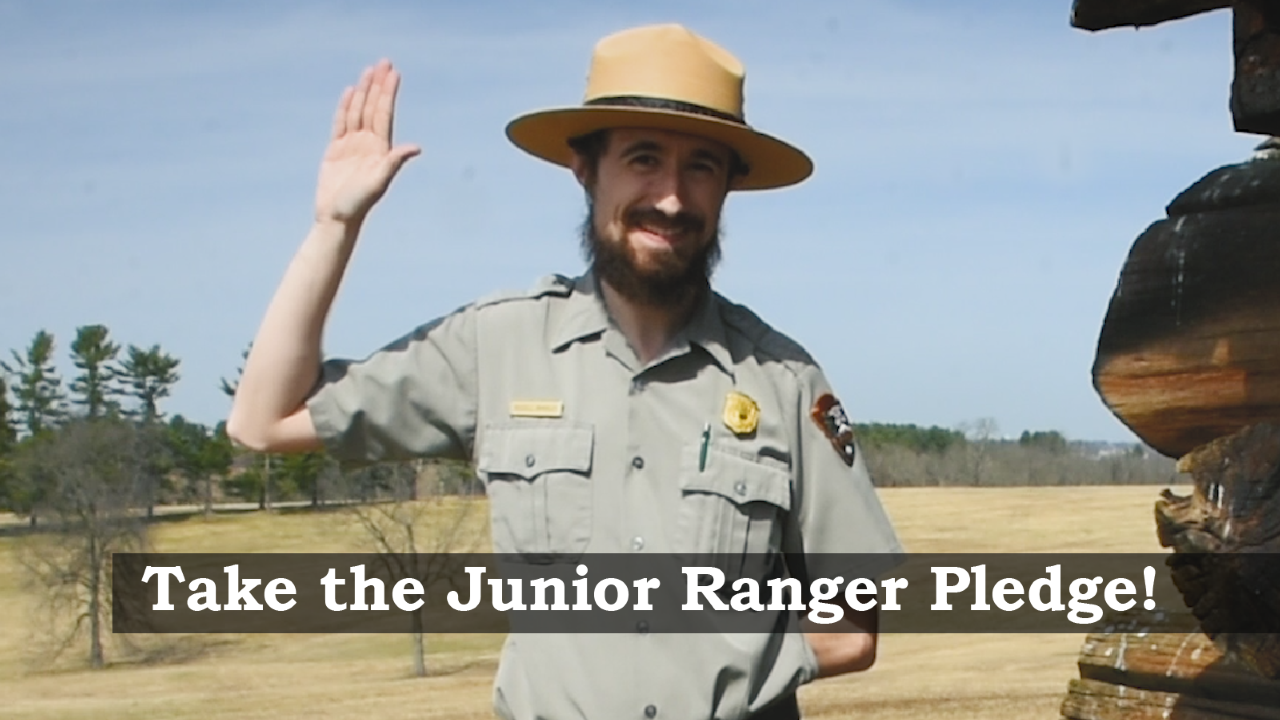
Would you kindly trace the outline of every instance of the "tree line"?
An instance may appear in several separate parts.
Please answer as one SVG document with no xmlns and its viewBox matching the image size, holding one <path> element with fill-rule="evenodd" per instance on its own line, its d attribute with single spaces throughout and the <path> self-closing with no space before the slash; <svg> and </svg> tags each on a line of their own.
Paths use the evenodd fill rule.
<svg viewBox="0 0 1280 720">
<path fill-rule="evenodd" d="M 79 422 L 127 423 L 139 436 L 138 451 L 145 453 L 135 502 L 151 516 L 157 504 L 194 504 L 210 512 L 215 502 L 233 500 L 255 502 L 260 509 L 270 509 L 275 502 L 306 500 L 316 507 L 328 500 L 360 500 L 376 490 L 356 484 L 323 452 L 283 455 L 255 453 L 233 445 L 226 434 L 224 421 L 210 427 L 177 415 L 169 418 L 161 407 L 181 378 L 179 360 L 156 344 L 146 347 L 116 342 L 105 325 L 78 326 L 68 352 L 75 374 L 66 384 L 55 368 L 57 347 L 54 335 L 44 329 L 36 333 L 26 348 L 10 351 L 10 359 L 0 362 L 0 508 L 27 518 L 33 526 L 55 501 L 54 485 L 31 467 L 41 448 L 55 442 L 61 431 Z M 1058 431 L 1024 431 L 1017 441 L 996 438 L 995 421 L 985 418 L 953 428 L 907 424 L 865 423 L 855 427 L 876 484 L 887 487 L 951 485 L 1155 484 L 1174 480 L 1173 462 L 1135 444 L 1131 452 L 1101 458 L 1085 454 Z M 230 398 L 236 393 L 241 365 L 233 379 L 221 378 L 217 385 Z M 456 483 L 469 494 L 475 491 L 474 480 Z"/>
<path fill-rule="evenodd" d="M 116 427 L 114 431 L 136 434 L 138 441 L 133 450 L 141 454 L 134 503 L 152 517 L 156 505 L 198 504 L 208 513 L 216 501 L 256 501 L 259 508 L 270 509 L 277 500 L 308 500 L 315 506 L 326 500 L 368 496 L 368 489 L 352 488 L 349 479 L 324 452 L 283 455 L 254 453 L 234 445 L 226 434 L 225 420 L 212 426 L 165 414 L 162 405 L 181 378 L 180 360 L 157 345 L 145 347 L 117 342 L 104 324 L 77 327 L 68 355 L 76 373 L 67 383 L 56 369 L 58 347 L 54 334 L 42 328 L 22 350 L 11 350 L 7 360 L 0 360 L 0 510 L 16 513 L 36 527 L 42 514 L 58 514 L 57 485 L 38 466 L 65 434 L 85 424 Z M 235 380 L 220 378 L 218 386 L 230 398 L 238 386 L 239 369 Z"/>
<path fill-rule="evenodd" d="M 1138 443 L 1126 448 L 1112 447 L 1103 453 L 1085 443 L 1072 442 L 1059 431 L 1023 431 L 1016 440 L 998 437 L 995 421 L 985 417 L 951 429 L 903 424 L 860 423 L 854 427 L 873 480 L 878 487 L 963 486 L 1008 487 L 1012 486 L 1177 484 L 1176 462 Z"/>
</svg>

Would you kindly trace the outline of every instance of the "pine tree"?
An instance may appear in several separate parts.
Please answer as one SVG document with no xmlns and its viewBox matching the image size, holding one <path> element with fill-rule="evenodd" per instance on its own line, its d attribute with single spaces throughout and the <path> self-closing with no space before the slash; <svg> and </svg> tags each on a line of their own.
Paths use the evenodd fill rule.
<svg viewBox="0 0 1280 720">
<path fill-rule="evenodd" d="M 13 365 L 0 362 L 0 367 L 16 380 L 13 391 L 17 403 L 16 409 L 26 433 L 30 436 L 38 435 L 57 426 L 66 416 L 66 404 L 61 378 L 57 373 L 53 363 L 55 342 L 54 336 L 42 329 L 35 336 L 24 355 L 12 350 Z"/>
<path fill-rule="evenodd" d="M 104 325 L 89 325 L 78 328 L 76 337 L 71 347 L 74 366 L 82 372 L 73 381 L 69 389 L 76 395 L 72 403 L 82 407 L 88 417 L 95 418 L 105 415 L 113 415 L 119 413 L 119 403 L 117 397 L 120 393 L 117 383 L 121 372 L 115 363 L 120 349 L 119 345 L 109 340 L 109 331 Z"/>
<path fill-rule="evenodd" d="M 13 455 L 17 440 L 17 433 L 12 423 L 12 407 L 9 401 L 9 395 L 7 379 L 5 373 L 0 373 L 0 509 L 11 509 L 15 506 L 14 497 L 15 491 L 13 469 Z"/>
<path fill-rule="evenodd" d="M 147 456 L 153 460 L 145 466 L 144 486 L 148 519 L 152 517 L 157 495 L 166 475 L 168 459 L 158 449 L 163 447 L 163 430 L 156 425 L 164 418 L 158 406 L 160 400 L 169 396 L 172 386 L 181 378 L 176 370 L 181 361 L 161 351 L 159 344 L 145 350 L 131 344 L 128 348 L 126 357 L 121 363 L 121 374 L 129 396 L 137 400 L 138 406 L 126 414 L 139 422 L 143 445 L 148 449 Z"/>
<path fill-rule="evenodd" d="M 158 344 L 146 350 L 130 344 L 127 353 L 127 357 L 121 364 L 121 373 L 129 394 L 138 401 L 138 407 L 129 414 L 147 424 L 164 419 L 158 408 L 158 404 L 161 399 L 169 396 L 172 387 L 181 377 L 176 371 L 180 363 L 178 359 L 163 352 Z"/>
<path fill-rule="evenodd" d="M 13 424 L 13 407 L 9 400 L 8 380 L 5 374 L 0 373 L 0 462 L 3 462 L 3 458 L 11 454 L 15 447 L 17 439 L 17 431 Z"/>
</svg>

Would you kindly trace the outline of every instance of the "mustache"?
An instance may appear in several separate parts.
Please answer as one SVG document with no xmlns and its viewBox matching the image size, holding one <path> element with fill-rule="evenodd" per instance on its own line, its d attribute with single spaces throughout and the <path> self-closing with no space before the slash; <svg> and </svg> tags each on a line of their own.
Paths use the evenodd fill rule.
<svg viewBox="0 0 1280 720">
<path fill-rule="evenodd" d="M 643 206 L 629 209 L 623 217 L 626 224 L 633 227 L 642 226 L 649 226 L 664 230 L 671 230 L 699 234 L 705 231 L 707 221 L 701 216 L 692 212 L 682 211 L 672 216 L 652 206 Z"/>
</svg>

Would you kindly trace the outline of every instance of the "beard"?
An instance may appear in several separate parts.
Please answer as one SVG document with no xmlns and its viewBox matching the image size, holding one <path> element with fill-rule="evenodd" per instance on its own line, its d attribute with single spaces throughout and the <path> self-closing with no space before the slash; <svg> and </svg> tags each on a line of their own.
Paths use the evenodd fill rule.
<svg viewBox="0 0 1280 720">
<path fill-rule="evenodd" d="M 712 229 L 710 241 L 699 245 L 680 243 L 673 246 L 671 254 L 660 258 L 654 267 L 645 268 L 641 266 L 636 250 L 626 238 L 626 233 L 630 230 L 646 226 L 679 231 L 686 235 L 702 237 L 706 230 L 706 221 L 698 216 L 683 212 L 671 217 L 652 207 L 639 207 L 628 210 L 623 218 L 622 237 L 615 241 L 603 238 L 597 230 L 594 204 L 588 197 L 588 211 L 580 229 L 583 254 L 597 279 L 604 282 L 630 302 L 657 309 L 676 309 L 686 307 L 710 290 L 710 281 L 721 255 L 721 229 L 718 224 Z"/>
</svg>

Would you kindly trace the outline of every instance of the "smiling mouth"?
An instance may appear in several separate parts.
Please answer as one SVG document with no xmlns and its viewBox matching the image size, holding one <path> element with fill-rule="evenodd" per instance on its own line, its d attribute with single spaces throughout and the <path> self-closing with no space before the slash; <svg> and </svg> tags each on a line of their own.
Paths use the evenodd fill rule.
<svg viewBox="0 0 1280 720">
<path fill-rule="evenodd" d="M 646 240 L 654 244 L 674 245 L 680 242 L 686 231 L 685 229 L 673 227 L 668 228 L 656 227 L 649 225 L 643 225 L 632 228 L 632 232 L 640 234 Z"/>
</svg>

